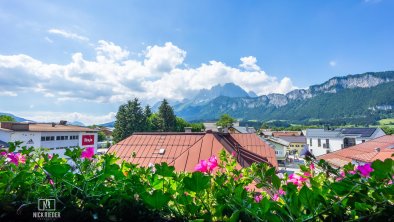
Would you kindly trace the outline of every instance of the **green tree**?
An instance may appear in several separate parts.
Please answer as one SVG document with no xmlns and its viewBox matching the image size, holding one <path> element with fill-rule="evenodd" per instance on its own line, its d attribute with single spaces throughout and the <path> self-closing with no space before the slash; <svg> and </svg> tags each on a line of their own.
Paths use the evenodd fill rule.
<svg viewBox="0 0 394 222">
<path fill-rule="evenodd" d="M 151 131 L 155 132 L 158 131 L 162 131 L 162 119 L 159 118 L 158 114 L 154 113 L 153 114 L 152 113 L 148 119 L 147 117 L 146 131 Z"/>
<path fill-rule="evenodd" d="M 13 117 L 6 115 L 0 115 L 0 122 L 15 122 L 16 121 Z"/>
<path fill-rule="evenodd" d="M 101 142 L 105 140 L 106 140 L 106 136 L 104 132 L 100 131 L 98 133 L 98 141 Z"/>
<path fill-rule="evenodd" d="M 152 113 L 151 109 L 149 105 L 146 105 L 144 110 L 144 114 L 147 119 L 152 115 Z"/>
<path fill-rule="evenodd" d="M 192 123 L 191 125 L 193 133 L 194 132 L 200 132 L 204 130 L 205 128 L 203 124 L 204 123 Z"/>
<path fill-rule="evenodd" d="M 232 126 L 233 124 L 236 120 L 233 118 L 228 114 L 225 114 L 221 115 L 221 116 L 219 120 L 216 124 L 217 126 L 226 127 Z"/>
<path fill-rule="evenodd" d="M 187 121 L 182 118 L 178 117 L 176 117 L 176 127 L 175 131 L 179 132 L 183 132 L 185 127 L 190 127 L 191 125 L 191 124 L 187 122 Z"/>
<path fill-rule="evenodd" d="M 176 117 L 172 108 L 168 103 L 166 99 L 164 99 L 159 108 L 158 116 L 162 121 L 161 129 L 165 132 L 170 132 L 175 130 L 176 126 Z"/>
<path fill-rule="evenodd" d="M 137 98 L 132 101 L 128 101 L 127 103 L 120 106 L 117 115 L 116 114 L 115 128 L 113 132 L 113 138 L 115 143 L 120 141 L 126 138 L 135 132 L 140 132 L 145 131 L 146 125 L 146 119 L 143 111 L 139 102 Z"/>
</svg>

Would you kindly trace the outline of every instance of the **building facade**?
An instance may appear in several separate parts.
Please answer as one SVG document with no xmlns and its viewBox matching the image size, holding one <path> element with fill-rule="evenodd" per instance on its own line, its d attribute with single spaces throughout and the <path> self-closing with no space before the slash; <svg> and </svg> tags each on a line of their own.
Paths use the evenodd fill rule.
<svg viewBox="0 0 394 222">
<path fill-rule="evenodd" d="M 386 135 L 380 128 L 341 128 L 339 129 L 330 130 L 322 129 L 307 129 L 306 134 L 306 140 L 308 147 L 309 151 L 316 156 L 318 156 L 353 146 Z"/>
<path fill-rule="evenodd" d="M 93 129 L 83 127 L 60 124 L 26 123 L 0 122 L 0 140 L 6 142 L 14 142 L 18 141 L 22 142 L 21 147 L 24 146 L 38 148 L 47 148 L 49 154 L 59 154 L 60 157 L 64 157 L 64 152 L 68 149 L 76 147 L 94 147 L 96 153 L 97 149 L 97 131 Z"/>
</svg>

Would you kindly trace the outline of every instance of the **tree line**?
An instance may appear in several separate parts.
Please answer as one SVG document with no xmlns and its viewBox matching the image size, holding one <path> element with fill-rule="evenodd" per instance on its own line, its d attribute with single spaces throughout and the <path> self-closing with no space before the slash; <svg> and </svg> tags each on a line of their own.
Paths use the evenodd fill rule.
<svg viewBox="0 0 394 222">
<path fill-rule="evenodd" d="M 120 106 L 116 116 L 115 127 L 113 134 L 113 138 L 115 143 L 120 141 L 126 138 L 135 132 L 183 132 L 185 127 L 191 127 L 193 132 L 201 132 L 204 128 L 203 123 L 190 123 L 185 120 L 181 118 L 176 116 L 172 108 L 166 99 L 163 100 L 159 108 L 157 113 L 153 113 L 149 105 L 142 107 L 141 104 L 137 98 L 133 99 L 135 100 L 130 100 L 126 103 Z"/>
</svg>

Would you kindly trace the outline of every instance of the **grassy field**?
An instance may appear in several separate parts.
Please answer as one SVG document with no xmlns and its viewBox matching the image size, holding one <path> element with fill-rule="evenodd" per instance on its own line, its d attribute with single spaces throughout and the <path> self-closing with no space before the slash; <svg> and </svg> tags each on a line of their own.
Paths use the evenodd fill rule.
<svg viewBox="0 0 394 222">
<path fill-rule="evenodd" d="M 388 119 L 383 119 L 379 120 L 379 124 L 382 125 L 390 125 L 394 126 L 394 118 L 386 118 Z"/>
</svg>

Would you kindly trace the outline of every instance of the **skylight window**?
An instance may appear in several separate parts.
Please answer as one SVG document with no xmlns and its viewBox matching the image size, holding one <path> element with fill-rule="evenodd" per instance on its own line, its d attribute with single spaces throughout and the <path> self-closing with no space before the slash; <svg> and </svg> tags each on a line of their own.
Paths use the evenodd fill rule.
<svg viewBox="0 0 394 222">
<path fill-rule="evenodd" d="M 159 154 L 164 155 L 165 151 L 164 147 L 163 149 L 162 147 L 159 151 Z"/>
</svg>

